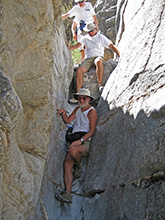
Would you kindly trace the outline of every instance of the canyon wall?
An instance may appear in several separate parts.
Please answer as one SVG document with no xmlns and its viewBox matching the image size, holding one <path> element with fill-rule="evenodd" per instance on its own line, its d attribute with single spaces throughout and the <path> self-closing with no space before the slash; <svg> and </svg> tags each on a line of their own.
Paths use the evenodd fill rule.
<svg viewBox="0 0 165 220">
<path fill-rule="evenodd" d="M 93 198 L 84 203 L 84 219 L 163 219 L 165 218 L 165 211 L 164 207 L 165 201 L 165 146 L 164 142 L 165 126 L 164 128 L 165 104 L 165 68 L 164 64 L 165 60 L 164 51 L 165 47 L 163 33 L 165 28 L 164 7 L 164 2 L 147 0 L 143 1 L 131 1 L 117 1 L 118 7 L 116 21 L 116 28 L 118 32 L 116 40 L 116 44 L 119 48 L 121 55 L 118 65 L 109 78 L 103 91 L 102 96 L 97 109 L 99 117 L 96 134 L 93 139 L 85 181 L 84 192 L 88 196 Z"/>
<path fill-rule="evenodd" d="M 46 176 L 43 180 L 42 194 L 40 204 L 37 211 L 37 219 L 45 218 L 49 219 L 68 220 L 73 219 L 98 220 L 113 219 L 111 220 L 123 219 L 136 220 L 147 219 L 157 220 L 165 218 L 164 201 L 165 203 L 165 163 L 164 159 L 165 155 L 164 132 L 165 132 L 164 121 L 165 112 L 164 107 L 165 93 L 164 86 L 165 82 L 164 71 L 164 44 L 163 31 L 165 28 L 164 9 L 164 5 L 163 1 L 152 0 L 138 1 L 126 1 L 117 1 L 115 8 L 116 12 L 115 23 L 115 28 L 117 32 L 115 39 L 116 45 L 122 53 L 117 66 L 110 76 L 106 84 L 97 108 L 98 120 L 96 132 L 92 140 L 90 155 L 84 161 L 84 165 L 82 174 L 78 181 L 73 182 L 72 191 L 73 200 L 72 204 L 61 203 L 54 198 L 55 193 L 57 193 L 64 187 L 62 178 L 57 175 L 59 167 L 59 163 L 56 157 L 55 148 L 46 170 Z M 100 1 L 96 2 L 97 9 L 103 13 L 109 11 L 114 1 Z M 103 28 L 108 22 L 105 15 L 105 21 L 99 20 Z"/>
<path fill-rule="evenodd" d="M 40 191 L 45 166 L 49 151 L 54 145 L 56 141 L 55 137 L 60 136 L 58 117 L 56 120 L 56 108 L 66 106 L 69 86 L 72 76 L 73 66 L 69 52 L 64 40 L 65 36 L 64 26 L 60 18 L 60 1 L 47 1 L 43 0 L 39 1 L 36 0 L 32 1 L 20 0 L 16 1 L 6 0 L 0 2 L 1 13 L 0 20 L 0 43 L 1 53 L 0 66 L 1 70 L 0 79 L 0 103 L 1 107 L 0 122 L 0 161 L 1 165 L 0 176 L 0 219 L 34 219 L 34 215 Z M 52 131 L 54 125 L 56 132 Z M 57 122 L 53 125 L 53 121 Z"/>
<path fill-rule="evenodd" d="M 72 190 L 73 200 L 72 204 L 62 203 L 55 199 L 55 194 L 64 188 L 63 175 L 63 162 L 66 154 L 65 133 L 67 128 L 61 117 L 56 114 L 56 108 L 65 108 L 69 113 L 74 107 L 67 103 L 69 88 L 73 73 L 73 65 L 70 54 L 65 44 L 65 30 L 60 17 L 61 1 L 49 1 L 1 0 L 0 5 L 0 46 L 1 50 L 0 63 L 0 163 L 0 218 L 5 220 L 16 219 L 82 220 L 120 220 L 165 219 L 165 147 L 164 140 L 165 92 L 164 88 L 165 80 L 164 74 L 165 48 L 164 37 L 165 23 L 164 0 L 117 0 L 96 1 L 96 6 L 100 27 L 104 33 L 114 41 L 121 54 L 118 64 L 110 76 L 104 88 L 97 108 L 98 118 L 97 128 L 91 144 L 91 150 L 89 156 L 83 159 L 84 163 L 82 175 L 73 185 Z M 113 38 L 110 31 L 113 30 Z M 106 27 L 105 31 L 102 27 Z"/>
</svg>

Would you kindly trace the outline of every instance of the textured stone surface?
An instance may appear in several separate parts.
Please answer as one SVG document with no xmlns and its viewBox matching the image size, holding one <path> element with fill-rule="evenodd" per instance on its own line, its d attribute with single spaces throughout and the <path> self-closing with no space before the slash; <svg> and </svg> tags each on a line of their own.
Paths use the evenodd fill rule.
<svg viewBox="0 0 165 220">
<path fill-rule="evenodd" d="M 123 16 L 124 20 L 125 30 L 122 34 L 119 46 L 121 53 L 120 61 L 108 80 L 102 95 L 98 108 L 99 119 L 96 134 L 93 140 L 91 152 L 89 157 L 88 170 L 85 181 L 85 192 L 88 194 L 103 192 L 109 190 L 118 189 L 115 194 L 109 195 L 109 202 L 106 203 L 103 198 L 104 207 L 107 211 L 106 218 L 117 219 L 164 219 L 164 207 L 165 199 L 164 195 L 165 163 L 164 158 L 165 154 L 164 135 L 165 131 L 164 122 L 165 111 L 164 109 L 165 91 L 164 87 L 165 81 L 164 70 L 164 44 L 163 31 L 165 27 L 163 1 L 138 1 L 136 6 L 132 1 L 127 1 L 127 5 L 123 5 L 125 8 Z M 113 200 L 118 204 L 113 209 L 109 209 Z M 156 178 L 158 170 L 162 174 Z M 121 196 L 121 190 L 124 192 Z M 119 195 L 122 198 L 118 199 Z M 159 207 L 161 211 L 158 211 Z"/>
<path fill-rule="evenodd" d="M 83 172 L 78 182 L 74 183 L 72 188 L 73 201 L 71 205 L 61 203 L 54 198 L 55 193 L 64 188 L 63 177 L 63 163 L 66 151 L 65 140 L 66 126 L 60 116 L 56 116 L 56 108 L 64 107 L 70 112 L 74 107 L 67 104 L 68 91 L 73 72 L 71 58 L 64 42 L 64 28 L 61 21 L 58 17 L 60 13 L 60 1 L 38 1 L 28 2 L 24 0 L 18 1 L 5 0 L 0 3 L 1 8 L 0 25 L 1 30 L 0 46 L 1 50 L 0 65 L 1 70 L 0 77 L 0 193 L 0 219 L 27 219 L 76 220 L 134 219 L 138 220 L 145 219 L 165 219 L 165 187 L 164 136 L 165 130 L 164 126 L 165 106 L 164 87 L 165 81 L 164 72 L 164 35 L 165 25 L 163 0 L 117 1 L 116 21 L 118 33 L 117 38 L 117 44 L 121 53 L 118 65 L 111 74 L 107 82 L 97 109 L 99 118 L 96 133 L 92 140 L 90 155 L 84 161 Z M 99 2 L 106 6 L 114 1 L 97 1 L 100 10 Z"/>
<path fill-rule="evenodd" d="M 0 126 L 1 165 L 0 186 L 1 199 L 0 206 L 0 219 L 34 219 L 34 215 L 40 191 L 46 160 L 52 147 L 58 146 L 56 139 L 61 136 L 58 131 L 60 126 L 56 117 L 56 109 L 65 105 L 73 69 L 70 54 L 64 40 L 65 36 L 64 29 L 62 22 L 59 18 L 61 1 L 32 1 L 28 2 L 24 0 L 18 1 L 0 1 L 1 12 L 0 21 L 1 36 L 0 41 L 1 54 L 0 59 L 0 68 L 6 73 L 0 75 L 0 99 L 1 103 Z M 52 130 L 54 128 L 56 132 Z"/>
<path fill-rule="evenodd" d="M 121 57 L 117 66 L 110 76 L 103 91 L 97 110 L 99 116 L 96 133 L 92 140 L 91 150 L 87 159 L 85 175 L 81 176 L 80 181 L 73 185 L 73 201 L 72 205 L 65 204 L 61 203 L 54 199 L 53 192 L 59 191 L 61 188 L 57 183 L 63 184 L 60 179 L 58 180 L 55 170 L 51 180 L 45 177 L 44 182 L 44 189 L 42 199 L 44 206 L 38 207 L 38 213 L 37 220 L 46 215 L 51 219 L 67 220 L 72 219 L 102 220 L 107 219 L 138 219 L 151 219 L 155 220 L 160 219 L 164 219 L 165 191 L 164 185 L 165 175 L 165 163 L 164 159 L 165 155 L 164 134 L 165 130 L 164 123 L 165 112 L 164 107 L 165 94 L 164 87 L 165 82 L 164 71 L 164 40 L 163 35 L 165 27 L 163 1 L 155 1 L 148 0 L 139 2 L 129 1 L 119 1 L 117 12 L 120 16 L 117 40 L 119 43 L 119 49 L 121 53 Z M 47 173 L 51 174 L 47 167 Z"/>
<path fill-rule="evenodd" d="M 23 155 L 22 155 L 15 139 L 15 129 L 21 121 L 23 115 L 23 111 L 21 102 L 9 80 L 2 71 L 0 74 L 0 196 L 1 200 L 0 205 L 0 219 L 10 219 L 12 213 L 17 219 L 19 216 L 18 209 L 27 208 L 28 204 L 23 198 L 27 198 L 28 196 L 28 190 L 31 190 L 31 184 L 29 181 L 25 187 L 24 179 L 29 180 L 30 177 L 25 167 L 22 166 L 23 162 Z M 20 196 L 24 202 L 20 207 L 13 206 L 12 203 L 19 203 L 19 196 L 17 199 L 16 195 L 18 196 L 19 192 L 21 194 Z M 29 196 L 29 201 L 31 201 L 31 196 Z M 19 187 L 17 186 L 19 181 Z"/>
<path fill-rule="evenodd" d="M 95 7 L 96 15 L 99 23 L 99 27 L 100 31 L 104 33 L 104 35 L 108 37 L 113 43 L 114 45 L 116 41 L 116 34 L 117 34 L 115 25 L 116 19 L 117 4 L 117 0 L 113 0 L 107 1 L 99 0 L 97 1 L 96 2 Z M 105 60 L 110 60 L 108 59 L 113 58 L 113 53 L 110 49 L 106 49 L 104 54 Z"/>
</svg>

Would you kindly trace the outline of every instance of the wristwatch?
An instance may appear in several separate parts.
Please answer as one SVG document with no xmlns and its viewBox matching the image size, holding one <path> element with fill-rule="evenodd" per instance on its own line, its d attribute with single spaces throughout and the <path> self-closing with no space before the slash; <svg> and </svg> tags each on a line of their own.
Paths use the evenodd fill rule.
<svg viewBox="0 0 165 220">
<path fill-rule="evenodd" d="M 82 143 L 83 145 L 84 143 L 84 141 L 82 137 L 80 140 Z"/>
</svg>

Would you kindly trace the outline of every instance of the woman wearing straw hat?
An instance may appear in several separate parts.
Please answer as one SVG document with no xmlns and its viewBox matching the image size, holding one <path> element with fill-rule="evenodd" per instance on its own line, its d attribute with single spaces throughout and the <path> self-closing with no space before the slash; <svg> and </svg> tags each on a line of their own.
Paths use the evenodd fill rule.
<svg viewBox="0 0 165 220">
<path fill-rule="evenodd" d="M 63 109 L 59 109 L 57 110 L 57 114 L 61 114 L 63 118 L 63 120 L 67 123 L 69 123 L 75 119 L 75 122 L 74 127 L 72 132 L 74 133 L 79 132 L 85 132 L 83 136 L 79 139 L 75 141 L 72 142 L 70 146 L 67 154 L 65 159 L 64 168 L 64 179 L 65 183 L 66 191 L 62 192 L 58 195 L 56 195 L 56 198 L 61 201 L 71 203 L 72 201 L 71 190 L 73 178 L 72 169 L 75 163 L 80 163 L 82 158 L 82 156 L 87 156 L 89 151 L 90 143 L 90 139 L 93 134 L 94 136 L 96 125 L 97 119 L 97 115 L 96 110 L 92 107 L 91 107 L 89 103 L 94 98 L 90 95 L 90 91 L 88 89 L 82 88 L 81 90 L 80 88 L 79 93 L 77 93 L 73 94 L 74 98 L 78 100 L 79 106 L 76 107 L 73 111 L 70 116 L 67 116 L 66 111 Z"/>
</svg>

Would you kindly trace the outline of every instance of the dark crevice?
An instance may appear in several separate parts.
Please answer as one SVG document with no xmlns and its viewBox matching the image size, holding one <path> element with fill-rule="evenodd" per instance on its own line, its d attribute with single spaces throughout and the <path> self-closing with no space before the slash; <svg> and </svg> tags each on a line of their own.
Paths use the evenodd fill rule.
<svg viewBox="0 0 165 220">
<path fill-rule="evenodd" d="M 96 194 L 100 194 L 104 193 L 104 192 L 109 190 L 112 189 L 122 187 L 122 188 L 125 187 L 126 184 L 125 183 L 121 183 L 118 185 L 114 186 L 114 185 L 107 188 L 101 190 L 101 189 L 89 191 L 89 192 L 82 194 L 76 194 L 75 192 L 75 195 L 77 195 L 85 197 L 92 198 L 96 196 Z"/>
<path fill-rule="evenodd" d="M 147 70 L 143 71 L 140 72 L 135 74 L 131 80 L 129 84 L 130 87 L 136 80 L 137 82 L 137 80 L 141 74 L 145 73 Z M 160 65 L 156 67 L 153 71 L 153 72 L 164 66 L 164 64 L 160 64 Z M 161 77 L 163 77 L 162 75 Z"/>
<path fill-rule="evenodd" d="M 96 194 L 101 194 L 105 192 L 105 190 L 93 190 L 93 191 L 83 194 L 82 195 L 82 196 L 91 198 L 95 197 Z"/>
<path fill-rule="evenodd" d="M 164 66 L 164 64 L 161 64 L 157 66 L 154 70 L 155 71 Z"/>
<path fill-rule="evenodd" d="M 132 182 L 132 186 L 137 187 L 143 188 L 147 188 L 154 184 L 158 182 L 165 182 L 165 172 L 163 171 L 159 171 L 161 172 L 157 172 L 153 174 L 153 175 L 148 178 L 139 180 L 136 180 Z"/>
<path fill-rule="evenodd" d="M 122 23 L 121 28 L 122 26 L 121 31 L 121 32 L 119 36 L 118 45 L 122 38 L 122 36 L 125 30 L 125 26 L 124 15 L 128 1 L 128 0 L 125 2 L 124 8 L 122 14 L 122 20 L 121 18 Z M 123 1 L 122 4 L 124 3 Z"/>
<path fill-rule="evenodd" d="M 140 73 L 136 73 L 131 80 L 129 84 L 130 87 L 139 77 L 143 72 L 138 72 Z"/>
</svg>

